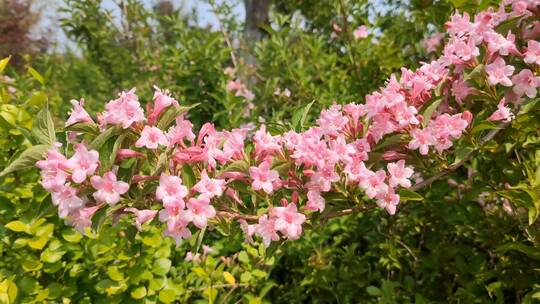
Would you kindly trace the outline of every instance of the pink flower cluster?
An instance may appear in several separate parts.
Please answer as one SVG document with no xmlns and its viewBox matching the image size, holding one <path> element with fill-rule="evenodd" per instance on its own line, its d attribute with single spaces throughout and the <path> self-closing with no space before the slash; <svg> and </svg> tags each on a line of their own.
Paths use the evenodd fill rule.
<svg viewBox="0 0 540 304">
<path fill-rule="evenodd" d="M 378 207 L 390 214 L 396 213 L 402 188 L 409 188 L 419 177 L 411 165 L 414 155 L 434 155 L 449 150 L 472 124 L 473 114 L 466 110 L 468 96 L 480 92 L 493 97 L 493 103 L 485 106 L 497 110 L 486 119 L 510 122 L 514 115 L 506 102 L 519 103 L 524 97 L 533 98 L 540 83 L 540 78 L 532 71 L 538 71 L 540 52 L 538 43 L 532 40 L 515 42 L 520 35 L 511 31 L 504 36 L 495 31 L 496 26 L 509 18 L 527 19 L 537 13 L 538 0 L 526 1 L 506 1 L 499 10 L 489 9 L 481 13 L 472 22 L 468 15 L 456 13 L 446 25 L 450 36 L 439 59 L 423 64 L 415 71 L 402 68 L 400 75 L 392 75 L 384 87 L 366 97 L 363 104 L 334 105 L 322 111 L 312 127 L 300 132 L 290 131 L 280 134 L 270 134 L 265 125 L 217 131 L 212 123 L 205 123 L 198 132 L 193 132 L 193 124 L 181 113 L 170 126 L 163 127 L 160 122 L 166 110 L 180 105 L 168 93 L 157 88 L 145 116 L 134 89 L 124 92 L 105 106 L 105 112 L 95 115 L 102 130 L 109 125 L 120 125 L 127 136 L 115 156 L 115 165 L 125 165 L 127 160 L 133 162 L 131 173 L 120 174 L 114 169 L 101 168 L 98 151 L 89 149 L 84 140 L 65 149 L 70 158 L 61 153 L 58 145 L 48 151 L 46 159 L 36 163 L 41 170 L 43 187 L 52 193 L 52 201 L 58 207 L 60 216 L 81 230 L 91 225 L 91 217 L 101 207 L 123 204 L 116 212 L 134 214 L 137 229 L 159 214 L 159 220 L 165 224 L 165 235 L 175 238 L 178 243 L 192 235 L 192 229 L 202 229 L 217 219 L 237 219 L 250 241 L 257 235 L 267 247 L 272 241 L 299 239 L 306 221 L 315 221 L 318 214 L 330 209 L 350 208 L 359 203 Z M 93 120 L 80 103 L 74 101 L 72 113 L 66 125 L 85 123 L 93 124 Z M 227 89 L 241 95 L 246 89 L 241 83 L 231 81 Z M 469 83 L 469 74 L 479 78 L 474 88 Z M 346 202 L 342 206 L 335 196 Z M 131 197 L 143 192 L 143 197 Z"/>
</svg>

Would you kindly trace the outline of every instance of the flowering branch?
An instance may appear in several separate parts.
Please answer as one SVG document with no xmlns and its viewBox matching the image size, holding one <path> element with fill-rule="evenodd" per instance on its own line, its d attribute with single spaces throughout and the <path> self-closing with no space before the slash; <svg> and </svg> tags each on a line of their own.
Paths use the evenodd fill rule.
<svg viewBox="0 0 540 304">
<path fill-rule="evenodd" d="M 418 190 L 456 170 L 472 158 L 476 150 L 471 151 L 459 161 L 447 167 L 443 157 L 473 123 L 473 119 L 483 120 L 482 114 L 460 109 L 475 109 L 466 102 L 472 92 L 488 92 L 491 99 L 482 107 L 495 110 L 487 119 L 491 121 L 502 121 L 498 128 L 487 133 L 479 142 L 479 148 L 489 141 L 514 118 L 510 106 L 536 96 L 540 81 L 536 73 L 540 64 L 540 43 L 524 35 L 514 36 L 511 32 L 505 37 L 496 31 L 504 21 L 515 22 L 513 30 L 518 31 L 538 16 L 537 7 L 503 6 L 497 12 L 492 8 L 478 14 L 472 23 L 468 14 L 455 14 L 447 24 L 449 38 L 441 57 L 413 71 L 403 68 L 399 76 L 392 75 L 385 86 L 378 91 L 366 96 L 364 104 L 333 105 L 321 112 L 314 126 L 300 132 L 292 131 L 272 135 L 263 124 L 257 129 L 251 126 L 219 131 L 210 123 L 205 123 L 197 133 L 193 131 L 193 124 L 183 116 L 186 111 L 168 92 L 156 88 L 153 100 L 143 111 L 134 89 L 119 94 L 118 98 L 107 103 L 104 110 L 93 117 L 83 109 L 83 102 L 72 101 L 73 110 L 66 124 L 69 141 L 61 153 L 59 142 L 48 150 L 46 157 L 35 164 L 41 169 L 42 186 L 51 193 L 53 204 L 58 207 L 59 216 L 84 233 L 91 225 L 93 216 L 99 208 L 108 208 L 115 215 L 133 214 L 136 227 L 140 230 L 156 217 L 165 225 L 165 234 L 178 242 L 191 237 L 193 229 L 206 229 L 216 218 L 239 222 L 249 242 L 257 235 L 267 247 L 272 241 L 299 239 L 305 222 L 315 220 L 319 212 L 323 223 L 329 219 L 377 207 L 394 215 L 400 202 Z M 444 170 L 413 186 L 411 179 L 423 173 L 424 164 L 419 156 L 428 157 Z M 241 84 L 232 81 L 229 92 L 254 98 Z M 49 126 L 47 130 L 36 134 L 51 134 Z M 333 211 L 323 212 L 330 205 Z"/>
</svg>

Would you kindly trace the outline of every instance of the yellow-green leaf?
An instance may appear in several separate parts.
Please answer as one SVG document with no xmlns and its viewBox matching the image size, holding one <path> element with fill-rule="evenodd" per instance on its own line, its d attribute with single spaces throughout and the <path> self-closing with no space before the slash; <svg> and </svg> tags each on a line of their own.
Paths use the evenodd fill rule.
<svg viewBox="0 0 540 304">
<path fill-rule="evenodd" d="M 236 284 L 236 281 L 233 275 L 229 272 L 223 272 L 223 276 L 224 278 L 229 284 L 234 285 Z"/>
<path fill-rule="evenodd" d="M 16 232 L 23 232 L 28 231 L 29 227 L 28 225 L 20 221 L 14 221 L 7 223 L 5 226 L 6 228 Z"/>
</svg>

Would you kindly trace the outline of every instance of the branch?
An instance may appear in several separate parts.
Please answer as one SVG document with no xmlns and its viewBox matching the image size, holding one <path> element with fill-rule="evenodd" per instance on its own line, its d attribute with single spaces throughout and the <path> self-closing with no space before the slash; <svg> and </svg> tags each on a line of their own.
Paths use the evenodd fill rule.
<svg viewBox="0 0 540 304">
<path fill-rule="evenodd" d="M 453 164 L 446 169 L 417 184 L 410 188 L 410 190 L 415 191 L 422 189 L 439 179 L 458 169 L 459 168 L 472 158 L 479 148 L 486 144 L 489 141 L 495 137 L 498 132 L 508 126 L 511 122 L 505 122 L 498 124 L 497 129 L 491 130 L 484 138 L 480 139 L 478 148 L 468 153 L 462 160 L 458 162 Z"/>
</svg>

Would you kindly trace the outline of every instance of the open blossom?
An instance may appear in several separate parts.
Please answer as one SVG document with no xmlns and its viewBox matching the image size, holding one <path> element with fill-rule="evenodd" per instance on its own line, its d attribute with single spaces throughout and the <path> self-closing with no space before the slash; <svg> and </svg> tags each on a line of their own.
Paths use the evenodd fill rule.
<svg viewBox="0 0 540 304">
<path fill-rule="evenodd" d="M 389 214 L 391 215 L 395 214 L 398 203 L 400 198 L 398 194 L 395 194 L 393 188 L 388 188 L 388 192 L 381 192 L 377 197 L 377 205 L 381 208 L 386 209 Z"/>
<path fill-rule="evenodd" d="M 66 182 L 68 175 L 67 170 L 68 170 L 66 157 L 58 151 L 56 147 L 48 150 L 46 159 L 38 161 L 35 165 L 41 170 L 42 184 L 43 188 L 49 191 L 60 191 Z"/>
<path fill-rule="evenodd" d="M 263 240 L 263 244 L 267 247 L 270 245 L 271 241 L 279 241 L 279 235 L 277 234 L 277 230 L 275 226 L 275 219 L 267 217 L 269 215 L 263 215 L 258 218 L 258 223 L 255 227 L 255 234 L 259 235 Z"/>
<path fill-rule="evenodd" d="M 209 178 L 205 169 L 201 173 L 201 177 L 199 182 L 194 185 L 193 189 L 203 195 L 209 198 L 219 197 L 223 194 L 225 187 L 226 182 L 222 179 Z"/>
<path fill-rule="evenodd" d="M 540 77 L 535 76 L 529 69 L 523 69 L 519 74 L 512 76 L 512 82 L 514 83 L 513 92 L 517 94 L 520 97 L 526 94 L 530 98 L 536 97 L 537 92 L 537 88 L 540 87 Z"/>
<path fill-rule="evenodd" d="M 97 210 L 98 211 L 101 207 L 101 205 L 93 206 L 74 210 L 69 216 L 67 220 L 68 224 L 73 226 L 76 230 L 83 234 L 86 234 L 86 228 L 90 228 L 92 225 L 91 219 Z"/>
<path fill-rule="evenodd" d="M 266 125 L 261 125 L 258 131 L 256 131 L 253 137 L 253 141 L 255 144 L 255 153 L 258 155 L 265 153 L 269 154 L 278 153 L 280 152 L 282 148 L 280 143 L 282 139 L 278 136 L 273 136 L 266 131 Z"/>
<path fill-rule="evenodd" d="M 145 126 L 142 132 L 140 137 L 134 145 L 139 148 L 144 147 L 151 149 L 157 149 L 159 145 L 166 146 L 170 145 L 167 138 L 159 128 L 152 126 Z"/>
<path fill-rule="evenodd" d="M 368 30 L 367 26 L 363 25 L 361 25 L 353 31 L 353 36 L 354 34 L 355 39 L 362 39 L 368 37 Z"/>
<path fill-rule="evenodd" d="M 365 191 L 367 196 L 371 198 L 375 197 L 381 193 L 385 193 L 388 189 L 388 185 L 385 183 L 386 175 L 385 171 L 381 170 L 374 172 L 367 170 L 367 176 L 363 179 L 361 179 L 359 184 L 361 188 Z"/>
<path fill-rule="evenodd" d="M 252 179 L 252 187 L 254 191 L 262 190 L 268 194 L 270 194 L 276 189 L 280 187 L 279 173 L 275 170 L 270 170 L 270 163 L 265 161 L 261 163 L 258 167 L 250 167 L 249 172 Z"/>
<path fill-rule="evenodd" d="M 207 224 L 208 218 L 213 218 L 216 214 L 214 207 L 210 204 L 210 200 L 206 195 L 202 195 L 197 198 L 192 198 L 188 200 L 187 206 L 192 216 L 192 220 L 194 225 L 199 228 L 204 228 Z"/>
<path fill-rule="evenodd" d="M 71 100 L 70 103 L 72 104 L 73 108 L 69 117 L 65 124 L 66 127 L 77 123 L 84 122 L 93 122 L 92 118 L 90 116 L 83 107 L 84 103 L 84 99 L 81 99 L 80 102 L 79 102 L 75 100 Z"/>
<path fill-rule="evenodd" d="M 513 118 L 513 114 L 510 109 L 506 106 L 505 105 L 505 99 L 503 98 L 499 103 L 497 109 L 488 119 L 488 120 L 493 121 L 499 121 L 510 122 Z"/>
<path fill-rule="evenodd" d="M 96 170 L 98 166 L 99 156 L 98 152 L 94 150 L 88 150 L 84 144 L 79 144 L 75 146 L 75 153 L 67 162 L 67 166 L 72 169 L 72 174 L 71 179 L 76 183 L 81 183 L 85 181 L 88 176 L 93 175 Z"/>
<path fill-rule="evenodd" d="M 308 201 L 306 205 L 306 209 L 313 211 L 320 211 L 320 212 L 324 211 L 325 207 L 325 200 L 321 195 L 319 191 L 315 190 L 309 190 L 307 193 L 307 197 Z"/>
<path fill-rule="evenodd" d="M 473 93 L 473 89 L 468 86 L 467 82 L 460 79 L 458 79 L 452 82 L 452 84 L 451 91 L 457 102 L 462 103 L 465 99 L 468 96 Z"/>
<path fill-rule="evenodd" d="M 136 226 L 139 231 L 142 231 L 142 225 L 147 222 L 151 221 L 156 215 L 159 212 L 156 210 L 141 210 L 134 208 L 125 208 L 127 209 L 123 209 L 128 212 L 132 212 L 135 216 Z"/>
<path fill-rule="evenodd" d="M 505 61 L 499 56 L 493 63 L 487 65 L 485 69 L 488 76 L 488 81 L 490 85 L 495 85 L 500 84 L 504 86 L 511 86 L 512 82 L 509 77 L 514 73 L 515 68 L 510 65 L 506 65 Z"/>
<path fill-rule="evenodd" d="M 428 127 L 423 129 L 413 129 L 411 132 L 412 140 L 408 143 L 408 148 L 412 150 L 419 149 L 420 154 L 427 155 L 429 150 L 429 146 L 434 144 L 435 140 L 431 131 Z"/>
<path fill-rule="evenodd" d="M 121 198 L 120 196 L 125 193 L 129 190 L 129 186 L 126 182 L 118 181 L 115 173 L 111 171 L 104 173 L 103 177 L 97 176 L 93 176 L 91 179 L 91 183 L 94 188 L 98 191 L 93 194 L 93 197 L 99 202 L 104 202 L 110 205 L 113 205 L 119 202 Z"/>
<path fill-rule="evenodd" d="M 524 60 L 526 63 L 540 65 L 540 42 L 532 40 L 529 40 L 526 52 L 523 54 L 525 55 Z"/>
<path fill-rule="evenodd" d="M 411 167 L 405 167 L 405 160 L 400 160 L 395 163 L 391 163 L 387 164 L 387 168 L 390 176 L 389 180 L 389 184 L 391 187 L 395 187 L 399 185 L 408 189 L 411 185 L 410 178 L 414 172 Z"/>
<path fill-rule="evenodd" d="M 135 88 L 134 88 L 127 92 L 124 91 L 120 93 L 118 99 L 108 102 L 105 106 L 106 111 L 103 114 L 104 123 L 116 125 L 121 125 L 125 129 L 129 128 L 134 123 L 141 122 L 145 119 L 143 110 L 139 104 L 138 97 L 135 93 Z"/>
<path fill-rule="evenodd" d="M 184 199 L 189 193 L 188 189 L 183 185 L 180 177 L 175 176 L 171 176 L 163 172 L 160 177 L 159 184 L 156 190 L 156 198 L 161 201 L 162 201 L 165 206 L 172 206 L 177 205 L 181 209 L 185 209 L 185 204 Z"/>
<path fill-rule="evenodd" d="M 519 55 L 519 52 L 516 47 L 514 42 L 516 36 L 509 32 L 506 38 L 502 35 L 496 32 L 492 31 L 484 34 L 485 40 L 488 44 L 488 49 L 491 54 L 497 53 L 502 56 L 506 56 L 510 54 L 510 53 L 514 54 Z"/>
<path fill-rule="evenodd" d="M 301 236 L 302 232 L 302 224 L 306 221 L 306 216 L 303 214 L 298 212 L 296 204 L 291 203 L 284 207 L 276 207 L 272 208 L 270 212 L 273 217 L 275 217 L 275 229 L 280 231 L 286 237 L 291 240 L 296 240 Z"/>
<path fill-rule="evenodd" d="M 78 192 L 76 188 L 71 187 L 69 183 L 59 188 L 58 191 L 52 192 L 51 198 L 53 205 L 58 206 L 59 214 L 59 218 L 67 218 L 68 214 L 74 211 L 83 207 L 85 203 L 81 197 L 77 196 Z"/>
<path fill-rule="evenodd" d="M 189 120 L 183 119 L 185 117 L 181 116 L 176 119 L 176 125 L 170 128 L 166 135 L 169 142 L 169 146 L 171 147 L 178 144 L 182 144 L 185 138 L 186 140 L 193 141 L 196 137 L 193 131 L 193 124 Z"/>
</svg>

